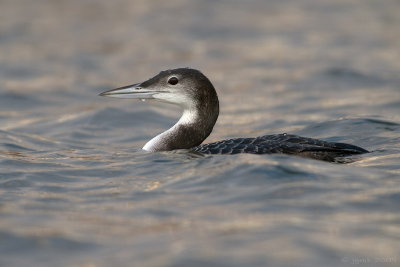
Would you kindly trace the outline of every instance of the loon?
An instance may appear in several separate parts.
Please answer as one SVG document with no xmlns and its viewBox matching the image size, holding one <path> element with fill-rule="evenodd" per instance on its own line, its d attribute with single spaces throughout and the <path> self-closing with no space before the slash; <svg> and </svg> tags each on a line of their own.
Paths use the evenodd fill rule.
<svg viewBox="0 0 400 267">
<path fill-rule="evenodd" d="M 328 161 L 335 161 L 336 158 L 369 152 L 361 147 L 348 144 L 330 142 L 288 134 L 265 135 L 253 138 L 237 138 L 206 144 L 201 144 L 211 133 L 219 114 L 219 103 L 216 91 L 209 79 L 198 70 L 189 68 L 178 68 L 164 71 L 146 81 L 106 91 L 99 95 L 102 96 L 139 99 L 143 100 L 150 99 L 177 105 L 183 109 L 183 114 L 175 125 L 153 138 L 144 145 L 143 149 L 150 152 L 165 151 L 170 151 L 178 149 L 185 149 L 204 154 L 235 154 L 239 153 L 268 154 L 274 153 L 287 154 Z"/>
</svg>

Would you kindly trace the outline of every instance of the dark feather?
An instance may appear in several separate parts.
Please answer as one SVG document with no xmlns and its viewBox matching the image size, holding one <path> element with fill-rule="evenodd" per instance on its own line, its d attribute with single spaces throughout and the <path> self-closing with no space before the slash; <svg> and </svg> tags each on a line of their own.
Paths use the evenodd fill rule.
<svg viewBox="0 0 400 267">
<path fill-rule="evenodd" d="M 276 135 L 267 135 L 254 138 L 235 138 L 202 145 L 192 148 L 193 151 L 205 154 L 236 154 L 240 153 L 263 154 L 270 154 L 274 153 L 283 154 L 290 154 L 317 159 L 329 161 L 335 161 L 336 158 L 358 154 L 367 153 L 368 151 L 362 148 L 350 144 L 329 142 L 316 139 L 286 134 L 278 134 Z"/>
</svg>

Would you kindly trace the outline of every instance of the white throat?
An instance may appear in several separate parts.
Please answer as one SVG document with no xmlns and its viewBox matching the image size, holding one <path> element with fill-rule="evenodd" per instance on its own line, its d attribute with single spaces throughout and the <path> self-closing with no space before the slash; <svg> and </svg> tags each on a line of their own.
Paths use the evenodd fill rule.
<svg viewBox="0 0 400 267">
<path fill-rule="evenodd" d="M 142 149 L 151 152 L 158 151 L 158 147 L 163 145 L 171 136 L 174 136 L 179 126 L 184 125 L 188 125 L 195 124 L 198 119 L 198 111 L 194 109 L 185 109 L 183 113 L 178 122 L 169 129 L 163 132 L 156 136 L 146 143 Z"/>
</svg>

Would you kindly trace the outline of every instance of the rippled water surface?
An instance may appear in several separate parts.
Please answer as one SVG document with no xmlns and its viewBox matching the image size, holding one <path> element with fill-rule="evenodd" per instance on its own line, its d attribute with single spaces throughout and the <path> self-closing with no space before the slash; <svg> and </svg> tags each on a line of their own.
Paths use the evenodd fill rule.
<svg viewBox="0 0 400 267">
<path fill-rule="evenodd" d="M 399 266 L 400 260 L 400 4 L 397 0 L 351 0 L 191 1 L 183 0 L 159 1 L 95 0 L 79 1 L 20 1 L 2 0 L 0 14 L 0 266 L 364 266 Z M 188 66 L 200 69 L 212 80 L 220 96 L 221 112 L 219 120 L 207 142 L 233 137 L 287 132 L 331 141 L 348 142 L 373 151 L 350 164 L 336 164 L 283 155 L 196 156 L 184 152 L 146 153 L 140 149 L 148 139 L 172 125 L 180 115 L 174 107 L 157 103 L 100 98 L 96 95 L 104 90 L 145 80 L 163 69 Z"/>
</svg>

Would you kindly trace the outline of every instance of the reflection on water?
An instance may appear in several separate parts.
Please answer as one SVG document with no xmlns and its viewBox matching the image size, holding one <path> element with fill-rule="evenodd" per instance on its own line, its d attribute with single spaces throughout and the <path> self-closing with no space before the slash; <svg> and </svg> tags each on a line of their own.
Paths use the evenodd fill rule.
<svg viewBox="0 0 400 267">
<path fill-rule="evenodd" d="M 105 1 L 3 1 L 0 11 L 0 78 L 0 266 L 133 266 L 247 266 L 397 266 L 399 262 L 399 234 L 400 112 L 398 35 L 400 6 L 396 0 L 373 1 L 339 0 L 318 2 L 309 0 L 261 1 Z M 188 66 L 200 69 L 214 82 L 221 101 L 221 116 L 207 143 L 225 138 L 285 132 L 358 145 L 372 151 L 354 163 L 341 165 L 282 155 L 203 156 L 180 151 L 148 154 L 140 149 L 150 138 L 172 125 L 180 113 L 173 107 L 151 102 L 127 101 L 99 98 L 97 94 L 107 89 L 144 80 L 162 69 Z"/>
</svg>

